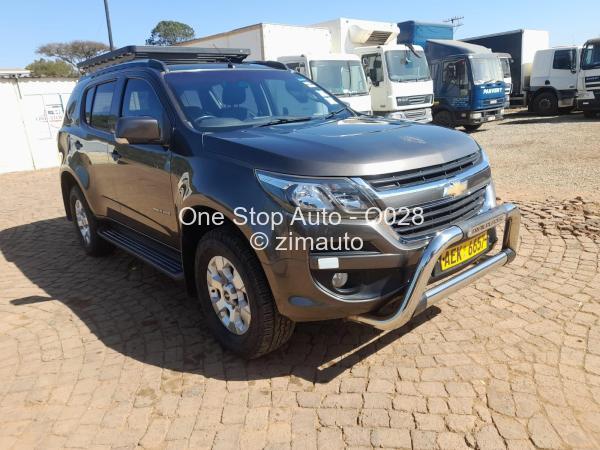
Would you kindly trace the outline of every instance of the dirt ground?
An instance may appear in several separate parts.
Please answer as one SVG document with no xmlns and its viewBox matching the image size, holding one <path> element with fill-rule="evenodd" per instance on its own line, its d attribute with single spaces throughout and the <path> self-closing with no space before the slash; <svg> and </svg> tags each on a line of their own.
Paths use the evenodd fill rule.
<svg viewBox="0 0 600 450">
<path fill-rule="evenodd" d="M 553 197 L 560 200 L 569 199 L 580 196 L 589 201 L 600 202 L 600 118 L 587 119 L 580 113 L 548 117 L 531 116 L 524 109 L 508 113 L 505 121 L 485 125 L 472 135 L 486 151 L 490 158 L 498 196 L 515 200 L 520 199 L 542 200 Z"/>
</svg>

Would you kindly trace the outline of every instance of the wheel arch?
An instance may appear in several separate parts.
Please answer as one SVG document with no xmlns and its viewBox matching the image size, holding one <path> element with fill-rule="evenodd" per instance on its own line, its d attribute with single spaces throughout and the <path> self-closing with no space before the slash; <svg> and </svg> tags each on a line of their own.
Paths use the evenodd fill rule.
<svg viewBox="0 0 600 450">
<path fill-rule="evenodd" d="M 78 186 L 85 198 L 85 193 L 76 177 L 70 172 L 66 170 L 63 170 L 60 176 L 61 188 L 63 203 L 65 210 L 66 216 L 68 220 L 72 220 L 72 217 L 70 203 L 70 193 L 73 186 Z"/>
</svg>

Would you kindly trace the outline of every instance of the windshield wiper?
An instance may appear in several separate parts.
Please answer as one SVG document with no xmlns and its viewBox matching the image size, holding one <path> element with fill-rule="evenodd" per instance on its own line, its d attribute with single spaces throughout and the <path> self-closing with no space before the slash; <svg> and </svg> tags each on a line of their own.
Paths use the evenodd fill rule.
<svg viewBox="0 0 600 450">
<path fill-rule="evenodd" d="M 259 127 L 263 127 L 281 124 L 291 123 L 298 122 L 309 121 L 313 119 L 313 117 L 309 116 L 305 116 L 307 117 L 302 117 L 282 118 L 278 118 L 270 121 L 263 124 L 257 125 Z"/>
<path fill-rule="evenodd" d="M 325 119 L 329 119 L 332 118 L 346 110 L 350 111 L 348 107 L 345 107 L 338 110 L 331 112 L 325 116 L 324 117 Z"/>
</svg>

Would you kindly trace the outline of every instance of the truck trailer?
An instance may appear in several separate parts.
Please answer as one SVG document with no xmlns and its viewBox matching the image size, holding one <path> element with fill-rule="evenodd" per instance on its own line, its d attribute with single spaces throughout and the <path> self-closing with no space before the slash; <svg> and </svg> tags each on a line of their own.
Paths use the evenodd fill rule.
<svg viewBox="0 0 600 450">
<path fill-rule="evenodd" d="M 405 119 L 426 123 L 432 121 L 431 108 L 433 101 L 433 84 L 423 48 L 417 45 L 409 46 L 397 43 L 398 29 L 397 24 L 390 22 L 383 22 L 344 18 L 339 18 L 312 25 L 315 27 L 328 29 L 332 38 L 332 52 L 353 53 L 360 57 L 365 72 L 370 80 L 372 107 L 375 114 L 396 118 Z"/>
<path fill-rule="evenodd" d="M 241 28 L 184 42 L 178 45 L 207 47 L 216 49 L 227 48 L 247 48 L 251 51 L 248 60 L 263 60 L 296 62 L 304 64 L 305 69 L 300 71 L 299 66 L 292 66 L 318 84 L 327 89 L 354 110 L 366 114 L 371 114 L 371 100 L 366 77 L 361 70 L 356 71 L 356 66 L 360 67 L 360 60 L 353 54 L 331 53 L 331 33 L 325 28 L 264 23 L 260 23 Z"/>
<path fill-rule="evenodd" d="M 529 102 L 528 93 L 532 68 L 536 51 L 549 48 L 549 35 L 548 31 L 519 29 L 511 31 L 464 39 L 462 41 L 473 44 L 481 45 L 490 49 L 494 52 L 501 53 L 508 53 L 511 57 L 510 67 L 512 83 L 511 98 L 511 104 L 521 106 L 527 106 Z"/>
<path fill-rule="evenodd" d="M 451 39 L 452 33 L 451 25 L 426 23 L 408 21 L 399 23 L 400 33 L 397 41 L 408 45 L 423 44 L 432 75 L 434 87 L 435 101 L 433 108 L 433 119 L 435 123 L 449 127 L 463 126 L 467 131 L 475 130 L 485 123 L 503 119 L 506 87 L 499 57 L 491 52 L 488 48 Z"/>
</svg>

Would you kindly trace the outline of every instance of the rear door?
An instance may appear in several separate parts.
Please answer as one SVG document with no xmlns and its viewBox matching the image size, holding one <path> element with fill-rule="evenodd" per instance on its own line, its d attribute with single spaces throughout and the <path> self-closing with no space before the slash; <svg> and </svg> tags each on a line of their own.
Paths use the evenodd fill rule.
<svg viewBox="0 0 600 450">
<path fill-rule="evenodd" d="M 114 217 L 118 211 L 119 207 L 115 200 L 115 193 L 113 188 L 111 172 L 113 166 L 108 154 L 109 144 L 113 142 L 117 103 L 115 92 L 117 84 L 116 80 L 107 80 L 87 86 L 83 94 L 82 111 L 80 122 L 80 127 L 74 128 L 69 137 L 69 145 L 75 152 L 70 162 L 71 166 L 77 174 L 83 186 L 87 198 L 94 213 L 99 216 Z"/>
<path fill-rule="evenodd" d="M 177 247 L 177 221 L 170 179 L 171 152 L 168 147 L 157 144 L 119 144 L 114 141 L 114 150 L 112 154 L 117 163 L 114 174 L 114 186 L 117 200 L 121 207 L 121 222 L 137 231 L 168 245 Z M 168 116 L 154 86 L 146 79 L 134 77 L 124 79 L 124 89 L 118 117 L 147 116 L 157 119 L 163 132 L 170 129 Z"/>
</svg>

